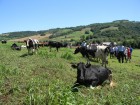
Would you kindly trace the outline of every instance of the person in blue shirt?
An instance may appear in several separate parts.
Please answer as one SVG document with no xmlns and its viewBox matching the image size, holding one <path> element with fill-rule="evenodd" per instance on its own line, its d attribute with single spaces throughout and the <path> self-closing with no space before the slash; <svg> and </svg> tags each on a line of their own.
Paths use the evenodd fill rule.
<svg viewBox="0 0 140 105">
<path fill-rule="evenodd" d="M 84 40 L 81 45 L 81 47 L 85 47 L 86 49 L 87 44 Z"/>
<path fill-rule="evenodd" d="M 125 47 L 123 45 L 119 45 L 121 46 L 118 46 L 118 60 L 120 64 L 122 62 L 123 64 L 124 60 L 125 54 L 124 56 Z"/>
<path fill-rule="evenodd" d="M 115 50 L 115 49 L 112 45 L 110 48 L 110 58 L 113 58 Z"/>
</svg>

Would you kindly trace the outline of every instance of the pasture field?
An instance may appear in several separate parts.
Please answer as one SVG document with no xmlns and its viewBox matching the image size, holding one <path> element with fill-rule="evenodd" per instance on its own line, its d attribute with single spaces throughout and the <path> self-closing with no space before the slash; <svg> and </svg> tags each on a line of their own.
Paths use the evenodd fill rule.
<svg viewBox="0 0 140 105">
<path fill-rule="evenodd" d="M 34 55 L 27 55 L 27 50 L 28 49 L 24 48 L 20 51 L 15 51 L 10 48 L 11 44 L 9 41 L 7 44 L 0 44 L 0 105 L 140 105 L 140 50 L 136 49 L 133 51 L 132 60 L 130 63 L 126 63 L 120 64 L 115 58 L 111 59 L 109 57 L 109 62 L 108 67 L 112 69 L 113 75 L 113 81 L 116 85 L 113 87 L 111 87 L 107 84 L 103 86 L 98 89 L 96 88 L 93 90 L 87 87 L 81 86 L 78 92 L 71 92 L 71 88 L 76 80 L 76 70 L 72 68 L 70 63 L 73 62 L 77 63 L 81 61 L 86 63 L 86 59 L 81 56 L 81 54 L 73 55 L 74 48 L 71 49 L 67 48 L 61 48 L 57 53 L 54 48 L 50 53 L 48 47 L 43 47 L 39 49 L 38 54 Z M 99 63 L 95 62 L 90 62 L 93 64 L 99 65 Z"/>
</svg>

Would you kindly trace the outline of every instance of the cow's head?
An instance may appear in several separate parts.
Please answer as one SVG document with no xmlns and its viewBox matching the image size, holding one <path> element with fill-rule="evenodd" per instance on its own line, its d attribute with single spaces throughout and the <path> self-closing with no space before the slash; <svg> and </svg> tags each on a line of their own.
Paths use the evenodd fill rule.
<svg viewBox="0 0 140 105">
<path fill-rule="evenodd" d="M 88 60 L 86 64 L 82 63 L 84 62 L 75 63 L 71 63 L 71 67 L 74 68 L 79 68 L 77 67 L 82 66 L 86 68 L 89 68 L 91 65 L 89 61 Z"/>
<path fill-rule="evenodd" d="M 78 92 L 78 88 L 81 84 L 82 85 L 88 86 L 86 82 L 85 84 L 85 78 L 86 80 L 85 76 L 85 72 L 87 68 L 88 70 L 87 65 L 89 68 L 90 64 L 89 62 L 86 64 L 82 63 L 84 62 L 80 62 L 78 63 L 72 63 L 71 65 L 72 67 L 77 69 L 77 79 L 73 87 L 72 88 L 73 93 L 74 92 Z"/>
<path fill-rule="evenodd" d="M 76 83 L 83 84 L 85 81 L 84 82 L 85 78 L 85 72 L 86 68 L 84 63 L 82 62 L 79 63 L 70 65 L 72 66 L 72 67 L 77 69 L 77 79 Z"/>
<path fill-rule="evenodd" d="M 107 46 L 104 51 L 104 53 L 106 53 L 108 55 L 110 51 L 110 48 Z"/>
<path fill-rule="evenodd" d="M 80 47 L 77 47 L 74 52 L 74 54 L 76 54 L 80 52 Z"/>
</svg>

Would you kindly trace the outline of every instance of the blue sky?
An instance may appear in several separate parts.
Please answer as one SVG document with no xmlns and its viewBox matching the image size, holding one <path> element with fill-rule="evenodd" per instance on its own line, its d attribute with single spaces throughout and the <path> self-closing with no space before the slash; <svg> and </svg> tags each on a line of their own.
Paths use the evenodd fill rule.
<svg viewBox="0 0 140 105">
<path fill-rule="evenodd" d="M 139 13 L 140 7 L 140 0 L 0 0 L 0 34 L 2 33 L 20 31 L 34 31 L 45 30 L 55 28 L 73 27 L 83 25 L 87 25 L 95 23 L 100 23 L 111 22 L 115 20 L 119 20 L 126 19 L 132 21 L 140 21 L 140 11 Z"/>
</svg>

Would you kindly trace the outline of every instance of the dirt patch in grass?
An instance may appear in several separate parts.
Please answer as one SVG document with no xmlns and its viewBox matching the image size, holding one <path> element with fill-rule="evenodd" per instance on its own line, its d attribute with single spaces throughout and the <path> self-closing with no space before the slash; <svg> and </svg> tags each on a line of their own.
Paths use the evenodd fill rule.
<svg viewBox="0 0 140 105">
<path fill-rule="evenodd" d="M 43 36 L 37 35 L 27 37 L 15 39 L 9 40 L 10 41 L 14 41 L 15 42 L 27 40 L 29 37 L 33 39 L 36 39 L 41 40 L 46 39 L 51 35 L 53 34 L 47 34 Z"/>
</svg>

